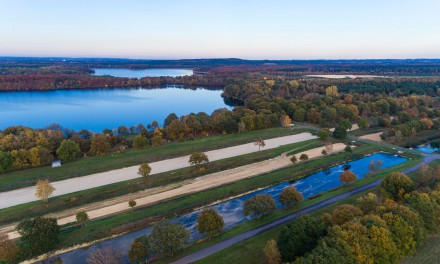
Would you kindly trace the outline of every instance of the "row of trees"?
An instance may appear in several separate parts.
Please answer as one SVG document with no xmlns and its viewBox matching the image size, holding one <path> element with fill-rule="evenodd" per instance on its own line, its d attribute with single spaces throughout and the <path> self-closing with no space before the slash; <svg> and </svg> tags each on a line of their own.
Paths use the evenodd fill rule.
<svg viewBox="0 0 440 264">
<path fill-rule="evenodd" d="M 431 188 L 416 189 L 416 184 L 408 177 L 400 173 L 393 173 L 386 176 L 380 187 L 379 196 L 372 192 L 357 199 L 356 205 L 346 204 L 338 206 L 330 213 L 326 213 L 318 220 L 308 215 L 301 216 L 282 228 L 277 241 L 268 241 L 264 249 L 264 253 L 268 263 L 292 262 L 297 263 L 398 263 L 405 256 L 412 254 L 416 248 L 422 245 L 428 234 L 437 234 L 440 230 L 440 173 L 435 169 L 430 172 L 432 177 L 426 182 Z"/>
</svg>

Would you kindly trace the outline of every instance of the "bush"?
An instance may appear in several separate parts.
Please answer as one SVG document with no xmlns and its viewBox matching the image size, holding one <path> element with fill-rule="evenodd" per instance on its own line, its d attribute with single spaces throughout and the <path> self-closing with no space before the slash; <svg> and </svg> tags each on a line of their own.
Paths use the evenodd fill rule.
<svg viewBox="0 0 440 264">
<path fill-rule="evenodd" d="M 303 155 L 302 153 L 299 159 L 302 161 L 307 161 L 308 159 L 308 155 L 303 153 Z"/>
<path fill-rule="evenodd" d="M 89 220 L 88 214 L 86 212 L 82 211 L 76 214 L 76 219 L 78 223 L 82 224 Z"/>
</svg>

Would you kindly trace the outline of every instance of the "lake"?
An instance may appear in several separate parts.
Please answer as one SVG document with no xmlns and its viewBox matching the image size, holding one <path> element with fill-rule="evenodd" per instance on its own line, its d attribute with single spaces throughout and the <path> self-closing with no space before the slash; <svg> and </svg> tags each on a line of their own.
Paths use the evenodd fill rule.
<svg viewBox="0 0 440 264">
<path fill-rule="evenodd" d="M 99 76 L 103 76 L 107 75 L 117 77 L 135 78 L 150 77 L 173 77 L 186 76 L 193 75 L 193 70 L 189 69 L 167 69 L 161 68 L 143 69 L 137 70 L 139 69 L 116 69 L 98 68 L 94 68 L 95 73 L 93 75 Z"/>
<path fill-rule="evenodd" d="M 303 194 L 305 200 L 312 195 L 330 190 L 341 185 L 339 180 L 339 176 L 343 171 L 344 163 L 312 174 L 291 184 L 287 182 L 253 192 L 212 206 L 223 218 L 225 223 L 224 229 L 228 229 L 253 218 L 245 216 L 242 209 L 245 200 L 258 194 L 270 194 L 275 200 L 278 208 L 283 208 L 279 201 L 279 195 L 284 188 L 292 185 Z M 89 247 L 78 249 L 58 255 L 62 260 L 64 264 L 85 263 L 88 256 L 95 250 L 100 248 L 109 247 L 116 249 L 123 255 L 124 263 L 128 263 L 128 251 L 132 242 L 138 237 L 144 235 L 148 235 L 151 231 L 153 227 L 147 227 L 115 238 L 103 241 Z M 384 153 L 377 153 L 348 163 L 351 167 L 350 170 L 360 179 L 364 178 L 368 171 L 368 167 L 371 161 L 376 160 L 383 161 L 382 170 L 405 162 L 409 159 Z M 204 236 L 198 233 L 196 222 L 201 210 L 195 211 L 175 218 L 171 221 L 176 221 L 184 225 L 186 229 L 190 231 L 192 242 Z M 148 208 L 143 209 L 148 211 Z"/>
<path fill-rule="evenodd" d="M 76 130 L 85 129 L 99 132 L 106 128 L 112 129 L 124 125 L 128 127 L 141 123 L 145 126 L 153 121 L 158 121 L 160 125 L 168 115 L 174 112 L 179 116 L 191 113 L 205 112 L 210 115 L 214 110 L 221 108 L 233 108 L 226 105 L 221 95 L 222 90 L 210 90 L 202 88 L 184 89 L 180 86 L 168 86 L 164 88 L 148 89 L 141 88 L 68 90 L 0 92 L 0 129 L 12 126 L 21 125 L 33 128 L 42 128 L 54 123 L 59 123 L 62 127 Z"/>
</svg>

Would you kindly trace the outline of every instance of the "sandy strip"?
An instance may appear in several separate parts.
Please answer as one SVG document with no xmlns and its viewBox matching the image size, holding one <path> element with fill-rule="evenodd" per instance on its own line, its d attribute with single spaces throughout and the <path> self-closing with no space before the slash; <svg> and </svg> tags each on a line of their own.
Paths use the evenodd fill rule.
<svg viewBox="0 0 440 264">
<path fill-rule="evenodd" d="M 146 206 L 181 196 L 202 191 L 238 181 L 244 179 L 249 178 L 276 170 L 292 165 L 290 157 L 284 154 L 276 158 L 252 164 L 199 177 L 191 181 L 187 181 L 187 184 L 181 186 L 173 189 L 146 196 L 135 200 L 138 206 Z M 95 219 L 126 211 L 131 210 L 127 201 L 86 212 L 90 219 Z M 299 153 L 295 155 L 300 163 L 299 157 L 303 154 L 308 155 L 309 159 L 317 158 L 323 156 L 322 151 L 325 147 L 319 147 Z M 63 225 L 77 221 L 74 215 L 58 219 L 58 224 Z M 347 146 L 342 143 L 333 144 L 333 153 L 341 151 Z M 20 236 L 16 231 L 7 233 L 10 239 L 14 239 Z M 2 231 L 6 231 L 4 227 Z"/>
<path fill-rule="evenodd" d="M 366 135 L 360 137 L 360 139 L 365 139 L 374 141 L 379 142 L 383 141 L 382 140 L 380 137 L 380 135 L 384 132 L 377 132 L 379 133 L 375 133 Z"/>
<path fill-rule="evenodd" d="M 133 179 L 141 177 L 137 174 L 139 166 L 133 166 L 124 168 L 65 180 L 52 183 L 56 190 L 54 192 L 52 197 L 76 192 L 106 185 Z M 11 207 L 13 206 L 38 200 L 35 196 L 35 186 L 0 193 L 0 209 Z M 205 152 L 210 161 L 214 161 L 234 157 L 259 151 L 259 148 L 252 143 L 248 143 L 231 147 Z M 155 162 L 149 164 L 152 170 L 151 174 L 155 174 L 179 169 L 189 167 L 189 155 Z M 302 133 L 293 135 L 269 139 L 265 140 L 265 145 L 264 150 L 271 149 L 286 145 L 304 141 L 317 138 L 309 133 Z"/>
</svg>

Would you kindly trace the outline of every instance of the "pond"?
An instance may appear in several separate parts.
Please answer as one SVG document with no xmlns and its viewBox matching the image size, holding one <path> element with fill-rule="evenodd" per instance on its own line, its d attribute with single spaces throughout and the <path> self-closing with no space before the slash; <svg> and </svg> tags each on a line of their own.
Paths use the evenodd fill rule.
<svg viewBox="0 0 440 264">
<path fill-rule="evenodd" d="M 430 154 L 436 152 L 440 150 L 437 148 L 432 148 L 429 144 L 427 145 L 421 145 L 417 147 L 413 148 L 413 149 L 421 152 Z"/>
<path fill-rule="evenodd" d="M 12 126 L 21 125 L 33 128 L 43 128 L 56 122 L 65 128 L 78 130 L 85 129 L 99 132 L 106 128 L 112 129 L 121 126 L 135 126 L 140 123 L 146 125 L 154 121 L 158 121 L 160 125 L 168 115 L 174 112 L 179 116 L 191 113 L 205 112 L 210 115 L 214 110 L 221 108 L 232 109 L 224 101 L 221 96 L 222 90 L 210 90 L 202 88 L 185 89 L 181 86 L 167 86 L 163 88 L 147 89 L 142 88 L 65 90 L 43 91 L 32 91 L 0 92 L 0 129 Z"/>
<path fill-rule="evenodd" d="M 182 69 L 164 68 L 138 69 L 120 69 L 94 68 L 95 73 L 92 75 L 101 76 L 105 76 L 105 75 L 117 77 L 135 78 L 152 77 L 173 77 L 188 76 L 193 75 L 193 70 L 189 69 Z"/>
<path fill-rule="evenodd" d="M 225 224 L 225 230 L 251 219 L 251 217 L 246 217 L 243 213 L 242 208 L 244 201 L 258 194 L 268 194 L 272 195 L 276 202 L 278 208 L 283 207 L 278 201 L 280 192 L 286 187 L 292 185 L 287 182 L 266 188 L 211 206 L 223 217 Z M 112 247 L 120 251 L 123 255 L 125 263 L 129 263 L 127 253 L 133 240 L 140 236 L 149 234 L 153 228 L 148 227 L 137 231 L 95 244 L 85 249 L 79 249 L 59 255 L 64 264 L 84 263 L 91 252 L 97 249 L 107 247 Z M 330 190 L 341 185 L 339 180 L 339 176 L 343 171 L 343 165 L 338 165 L 322 171 L 317 172 L 295 182 L 293 186 L 304 195 L 305 200 L 312 195 Z M 364 178 L 368 171 L 368 166 L 372 160 L 379 160 L 383 162 L 382 169 L 388 168 L 403 163 L 408 160 L 402 157 L 381 153 L 377 153 L 348 163 L 351 167 L 350 170 L 357 175 L 358 179 Z M 197 219 L 201 211 L 197 211 L 177 217 L 171 220 L 182 223 L 191 233 L 191 242 L 202 237 L 197 231 L 196 224 Z"/>
</svg>

